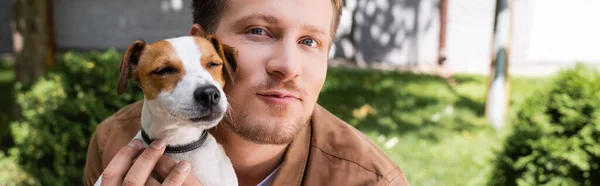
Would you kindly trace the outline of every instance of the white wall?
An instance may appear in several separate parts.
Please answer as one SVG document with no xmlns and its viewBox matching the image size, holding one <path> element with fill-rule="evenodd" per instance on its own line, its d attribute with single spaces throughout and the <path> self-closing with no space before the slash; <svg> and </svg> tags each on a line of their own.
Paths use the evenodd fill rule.
<svg viewBox="0 0 600 186">
<path fill-rule="evenodd" d="M 576 60 L 594 62 L 598 63 L 600 59 L 600 1 L 596 0 L 572 0 L 568 1 L 550 0 L 533 0 L 531 23 L 531 33 L 528 39 L 530 43 L 530 47 L 523 62 L 544 62 L 567 63 Z"/>
</svg>

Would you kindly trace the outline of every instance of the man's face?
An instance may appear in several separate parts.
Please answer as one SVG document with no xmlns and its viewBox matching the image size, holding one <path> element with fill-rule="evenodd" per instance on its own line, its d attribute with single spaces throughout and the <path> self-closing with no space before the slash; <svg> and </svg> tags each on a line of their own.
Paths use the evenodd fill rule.
<svg viewBox="0 0 600 186">
<path fill-rule="evenodd" d="M 233 85 L 226 85 L 225 90 L 231 106 L 226 123 L 237 133 L 246 139 L 257 143 L 268 144 L 282 144 L 291 142 L 298 131 L 308 123 L 326 76 L 328 53 L 328 48 L 331 42 L 331 28 L 333 12 L 331 0 L 230 0 L 221 17 L 215 34 L 225 43 L 238 49 L 239 72 Z"/>
</svg>

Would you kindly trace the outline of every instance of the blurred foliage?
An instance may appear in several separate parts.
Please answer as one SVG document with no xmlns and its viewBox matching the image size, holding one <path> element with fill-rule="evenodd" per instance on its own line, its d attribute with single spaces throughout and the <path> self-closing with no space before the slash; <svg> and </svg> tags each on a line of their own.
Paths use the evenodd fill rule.
<svg viewBox="0 0 600 186">
<path fill-rule="evenodd" d="M 596 69 L 580 65 L 574 69 L 562 71 L 548 86 L 531 96 L 519 107 L 517 116 L 513 119 L 512 132 L 507 138 L 495 161 L 495 168 L 488 185 L 600 185 L 600 82 L 600 75 Z"/>
<path fill-rule="evenodd" d="M 30 85 L 15 84 L 16 102 L 19 106 L 22 114 L 19 120 L 10 123 L 10 127 L 14 140 L 14 147 L 9 150 L 9 154 L 21 167 L 26 172 L 34 178 L 34 185 L 70 185 L 82 182 L 82 168 L 85 163 L 88 141 L 97 125 L 119 109 L 134 101 L 142 99 L 142 95 L 134 83 L 130 83 L 130 90 L 119 97 L 116 91 L 120 59 L 121 55 L 117 51 L 111 50 L 106 52 L 68 53 L 61 54 L 57 65 L 48 73 Z"/>
<path fill-rule="evenodd" d="M 13 145 L 12 138 L 10 134 L 9 125 L 8 125 L 10 121 L 13 117 L 14 99 L 14 83 L 15 79 L 14 72 L 14 63 L 12 59 L 8 58 L 2 58 L 0 61 L 0 90 L 2 90 L 0 94 L 0 151 L 6 150 L 9 147 Z"/>
<path fill-rule="evenodd" d="M 6 156 L 5 153 L 0 151 L 0 185 L 7 186 L 28 185 L 32 185 L 36 182 L 31 176 L 21 169 L 16 159 L 16 157 L 12 156 Z"/>
</svg>

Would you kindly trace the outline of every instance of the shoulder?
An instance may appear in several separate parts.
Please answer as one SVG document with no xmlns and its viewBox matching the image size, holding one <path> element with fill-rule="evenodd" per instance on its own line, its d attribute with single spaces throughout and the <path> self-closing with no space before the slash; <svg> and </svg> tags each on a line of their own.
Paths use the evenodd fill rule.
<svg viewBox="0 0 600 186">
<path fill-rule="evenodd" d="M 83 172 L 84 185 L 93 185 L 100 175 L 116 151 L 122 147 L 127 140 L 132 138 L 132 134 L 135 134 L 139 128 L 139 119 L 141 115 L 141 109 L 144 101 L 140 101 L 128 105 L 119 110 L 104 120 L 97 126 L 90 139 Z"/>
<path fill-rule="evenodd" d="M 311 156 L 314 155 L 327 159 L 321 163 L 325 163 L 332 167 L 345 167 L 346 172 L 341 172 L 341 174 L 346 174 L 354 176 L 359 175 L 367 180 L 372 180 L 383 185 L 389 185 L 395 182 L 403 182 L 399 185 L 407 185 L 402 169 L 380 148 L 361 132 L 355 128 L 331 113 L 321 106 L 317 105 L 313 113 L 311 152 Z"/>
<path fill-rule="evenodd" d="M 143 105 L 143 101 L 139 101 L 130 104 L 124 107 L 113 114 L 101 122 L 96 128 L 94 134 L 96 138 L 98 145 L 100 148 L 104 147 L 109 139 L 112 139 L 113 135 L 118 135 L 123 132 L 127 132 L 131 130 L 136 131 L 140 128 L 134 123 L 138 123 L 141 116 L 141 110 Z"/>
</svg>

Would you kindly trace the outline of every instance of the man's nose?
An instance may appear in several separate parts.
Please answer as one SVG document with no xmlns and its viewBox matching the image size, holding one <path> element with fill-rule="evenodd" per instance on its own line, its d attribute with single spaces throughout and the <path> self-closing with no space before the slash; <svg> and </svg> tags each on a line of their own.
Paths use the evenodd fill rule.
<svg viewBox="0 0 600 186">
<path fill-rule="evenodd" d="M 276 46 L 275 52 L 272 54 L 274 55 L 268 63 L 266 67 L 269 74 L 278 78 L 282 81 L 290 80 L 295 78 L 301 75 L 302 71 L 301 66 L 302 56 L 302 52 L 295 42 L 285 42 L 282 40 L 280 44 Z"/>
</svg>

